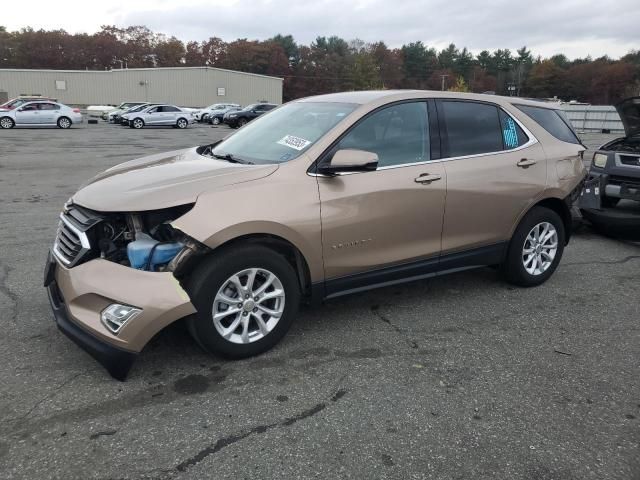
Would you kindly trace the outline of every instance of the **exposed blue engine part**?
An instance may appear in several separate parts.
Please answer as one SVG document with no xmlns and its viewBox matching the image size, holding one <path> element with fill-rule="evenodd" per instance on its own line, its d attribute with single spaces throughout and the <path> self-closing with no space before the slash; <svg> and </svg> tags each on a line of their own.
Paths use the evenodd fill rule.
<svg viewBox="0 0 640 480">
<path fill-rule="evenodd" d="M 127 254 L 131 267 L 141 270 L 156 271 L 158 266 L 164 265 L 171 261 L 185 246 L 179 242 L 159 242 L 148 235 L 143 233 L 139 233 L 134 241 L 130 242 L 127 246 Z"/>
</svg>

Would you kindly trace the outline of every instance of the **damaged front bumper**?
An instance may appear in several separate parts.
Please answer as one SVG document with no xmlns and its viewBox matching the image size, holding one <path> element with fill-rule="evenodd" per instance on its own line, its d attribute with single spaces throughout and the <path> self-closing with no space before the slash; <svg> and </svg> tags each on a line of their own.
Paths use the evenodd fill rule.
<svg viewBox="0 0 640 480">
<path fill-rule="evenodd" d="M 188 296 L 171 272 L 151 272 L 138 270 L 101 259 L 95 259 L 69 269 L 60 264 L 49 252 L 44 281 L 58 328 L 102 364 L 114 378 L 121 380 L 125 379 L 137 355 L 154 335 L 171 323 L 196 312 Z M 112 304 L 124 304 L 134 306 L 142 311 L 127 323 L 115 334 L 101 322 L 101 313 Z"/>
</svg>

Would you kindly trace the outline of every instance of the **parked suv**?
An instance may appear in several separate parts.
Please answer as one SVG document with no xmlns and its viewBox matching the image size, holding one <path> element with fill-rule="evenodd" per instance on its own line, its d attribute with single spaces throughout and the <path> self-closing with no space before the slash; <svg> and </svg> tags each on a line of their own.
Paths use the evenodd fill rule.
<svg viewBox="0 0 640 480">
<path fill-rule="evenodd" d="M 194 117 L 196 121 L 201 122 L 208 122 L 212 114 L 216 114 L 227 110 L 233 107 L 238 107 L 239 109 L 240 105 L 232 103 L 216 103 L 205 108 L 198 110 L 194 111 Z"/>
<path fill-rule="evenodd" d="M 499 267 L 508 282 L 526 287 L 542 284 L 555 272 L 569 238 L 571 219 L 569 208 L 584 178 L 583 147 L 553 106 L 514 98 L 429 91 L 376 91 L 332 94 L 298 100 L 277 108 L 221 142 L 132 160 L 97 175 L 66 203 L 44 275 L 58 327 L 101 361 L 116 378 L 124 379 L 136 355 L 155 334 L 176 320 L 184 318 L 196 342 L 206 350 L 233 359 L 259 354 L 275 345 L 289 330 L 302 300 L 313 303 L 360 291 L 487 265 Z"/>
<path fill-rule="evenodd" d="M 625 131 L 625 136 L 614 140 L 603 145 L 595 152 L 589 174 L 588 183 L 599 188 L 601 207 L 615 207 L 621 199 L 634 200 L 640 202 L 640 96 L 626 99 L 615 106 L 623 123 Z"/>
<path fill-rule="evenodd" d="M 243 126 L 252 120 L 277 107 L 277 105 L 268 103 L 258 103 L 256 104 L 252 104 L 247 106 L 241 110 L 237 111 L 230 111 L 223 116 L 223 122 L 233 128 L 237 128 Z"/>
<path fill-rule="evenodd" d="M 218 125 L 222 123 L 225 115 L 230 112 L 237 112 L 243 109 L 239 107 L 229 107 L 224 109 L 212 111 L 208 117 L 208 122 L 212 125 Z"/>
</svg>

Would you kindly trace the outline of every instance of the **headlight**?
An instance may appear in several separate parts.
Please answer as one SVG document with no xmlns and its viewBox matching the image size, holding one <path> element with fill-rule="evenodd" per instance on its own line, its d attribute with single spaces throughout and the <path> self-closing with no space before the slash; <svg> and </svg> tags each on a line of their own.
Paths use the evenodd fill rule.
<svg viewBox="0 0 640 480">
<path fill-rule="evenodd" d="M 138 308 L 126 305 L 118 304 L 111 304 L 101 312 L 101 320 L 104 326 L 112 332 L 116 335 L 127 322 L 139 314 L 142 310 Z"/>
<path fill-rule="evenodd" d="M 606 154 L 596 153 L 595 152 L 593 159 L 593 165 L 596 167 L 601 168 L 605 168 L 607 161 L 608 157 Z"/>
<path fill-rule="evenodd" d="M 232 118 L 237 117 L 237 114 L 229 114 L 229 118 Z"/>
</svg>

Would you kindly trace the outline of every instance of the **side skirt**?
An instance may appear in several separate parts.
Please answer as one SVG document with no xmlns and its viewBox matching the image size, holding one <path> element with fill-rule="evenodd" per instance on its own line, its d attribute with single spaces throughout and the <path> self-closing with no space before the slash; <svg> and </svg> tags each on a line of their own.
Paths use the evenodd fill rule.
<svg viewBox="0 0 640 480">
<path fill-rule="evenodd" d="M 312 304 L 317 304 L 325 300 L 373 289 L 430 278 L 436 276 L 502 263 L 507 251 L 508 241 L 491 245 L 423 260 L 383 268 L 332 279 L 312 284 Z"/>
</svg>

